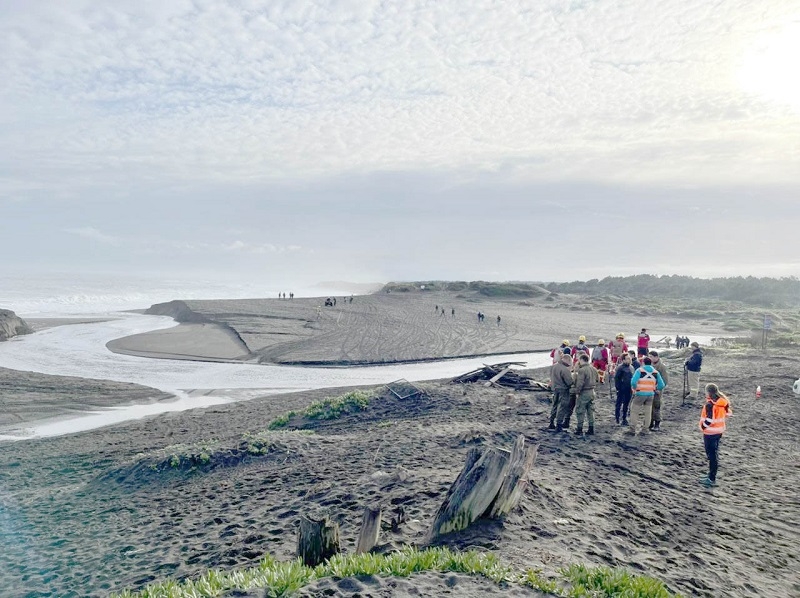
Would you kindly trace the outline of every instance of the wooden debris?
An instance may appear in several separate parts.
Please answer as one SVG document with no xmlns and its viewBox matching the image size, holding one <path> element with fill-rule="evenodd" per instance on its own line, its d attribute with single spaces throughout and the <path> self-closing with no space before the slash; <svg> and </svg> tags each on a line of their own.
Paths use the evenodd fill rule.
<svg viewBox="0 0 800 598">
<path fill-rule="evenodd" d="M 514 370 L 510 366 L 524 366 L 526 362 L 510 362 L 491 365 L 485 365 L 481 368 L 463 374 L 452 379 L 450 383 L 459 383 L 463 384 L 484 381 L 484 386 L 498 386 L 518 390 L 541 391 L 551 391 L 549 384 L 537 381 Z"/>
</svg>

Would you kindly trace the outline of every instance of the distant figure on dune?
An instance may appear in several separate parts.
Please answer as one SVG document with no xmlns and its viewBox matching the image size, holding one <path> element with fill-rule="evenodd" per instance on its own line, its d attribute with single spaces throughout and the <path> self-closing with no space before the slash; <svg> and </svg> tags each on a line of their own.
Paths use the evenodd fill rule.
<svg viewBox="0 0 800 598">
<path fill-rule="evenodd" d="M 730 401 L 719 389 L 716 384 L 708 384 L 705 389 L 706 393 L 706 402 L 701 411 L 700 428 L 704 435 L 704 447 L 709 463 L 709 474 L 699 482 L 704 486 L 709 487 L 716 486 L 716 479 L 718 468 L 718 452 L 722 436 L 726 428 L 725 420 L 731 413 Z"/>
<path fill-rule="evenodd" d="M 501 322 L 501 317 L 499 314 L 497 317 L 497 326 L 500 326 Z"/>
<path fill-rule="evenodd" d="M 451 317 L 454 318 L 455 318 L 455 309 L 453 308 L 451 308 Z"/>
</svg>

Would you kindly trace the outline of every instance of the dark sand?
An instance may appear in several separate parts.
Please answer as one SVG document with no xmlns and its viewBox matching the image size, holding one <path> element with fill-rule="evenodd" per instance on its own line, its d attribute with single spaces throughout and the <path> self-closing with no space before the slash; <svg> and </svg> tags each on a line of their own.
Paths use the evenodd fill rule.
<svg viewBox="0 0 800 598">
<path fill-rule="evenodd" d="M 799 358 L 757 351 L 735 352 L 707 350 L 702 379 L 717 382 L 731 398 L 734 414 L 722 443 L 719 487 L 708 491 L 697 483 L 707 470 L 698 422 L 700 403 L 680 407 L 682 353 L 666 359 L 673 378 L 665 398 L 663 432 L 632 438 L 613 424 L 613 406 L 604 387 L 596 399 L 597 436 L 588 439 L 545 431 L 549 407 L 546 393 L 516 393 L 475 385 L 464 388 L 439 382 L 424 383 L 428 398 L 399 401 L 379 387 L 368 410 L 330 422 L 308 424 L 310 432 L 272 432 L 274 450 L 263 456 L 243 456 L 237 452 L 243 433 L 263 431 L 275 416 L 341 391 L 319 390 L 165 415 L 64 437 L 0 444 L 0 596 L 98 596 L 155 580 L 196 576 L 211 566 L 225 568 L 254 565 L 265 551 L 283 560 L 293 558 L 299 514 L 327 513 L 340 523 L 345 551 L 352 552 L 365 505 L 383 503 L 388 516 L 401 505 L 409 518 L 396 532 L 383 531 L 380 550 L 421 543 L 437 508 L 463 464 L 467 450 L 476 443 L 508 447 L 519 433 L 540 446 L 531 484 L 518 509 L 503 522 L 484 522 L 446 539 L 450 547 L 487 549 L 517 568 L 539 567 L 549 574 L 569 563 L 621 565 L 663 580 L 673 591 L 702 596 L 790 596 L 800 594 L 800 529 L 798 422 L 800 402 L 790 391 L 800 369 Z M 537 595 L 531 591 L 496 587 L 487 581 L 449 575 L 428 574 L 408 579 L 326 580 L 306 589 L 306 596 L 511 595 Z M 547 330 L 529 329 L 532 338 L 560 338 L 598 330 L 597 314 L 554 312 L 542 319 Z M 162 467 L 179 445 L 196 445 L 215 440 L 217 447 L 210 464 L 191 471 Z M 620 317 L 597 334 L 636 330 L 633 319 Z M 763 398 L 754 398 L 756 384 L 762 386 Z M 313 356 L 306 350 L 286 355 Z M 61 392 L 48 383 L 48 394 Z"/>
</svg>

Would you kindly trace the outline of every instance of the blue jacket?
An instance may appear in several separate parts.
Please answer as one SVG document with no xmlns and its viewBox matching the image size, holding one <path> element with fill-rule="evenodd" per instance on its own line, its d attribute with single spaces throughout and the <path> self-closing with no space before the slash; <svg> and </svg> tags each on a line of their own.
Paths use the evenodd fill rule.
<svg viewBox="0 0 800 598">
<path fill-rule="evenodd" d="M 655 390 L 662 390 L 665 386 L 664 381 L 659 372 L 651 365 L 643 365 L 641 368 L 637 369 L 632 378 L 631 382 L 631 386 L 637 396 L 654 397 L 654 390 L 637 390 L 637 386 L 641 378 L 649 375 L 650 377 L 655 379 Z"/>
<path fill-rule="evenodd" d="M 700 349 L 696 347 L 690 357 L 685 363 L 687 370 L 694 372 L 700 372 L 702 363 L 702 353 Z"/>
</svg>

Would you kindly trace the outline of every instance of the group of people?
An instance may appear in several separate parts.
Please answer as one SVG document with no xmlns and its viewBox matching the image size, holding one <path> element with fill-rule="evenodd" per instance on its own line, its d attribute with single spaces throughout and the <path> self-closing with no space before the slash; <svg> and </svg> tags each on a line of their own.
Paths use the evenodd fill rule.
<svg viewBox="0 0 800 598">
<path fill-rule="evenodd" d="M 598 339 L 597 343 L 590 351 L 585 336 L 580 336 L 577 344 L 573 345 L 567 339 L 550 352 L 553 361 L 550 378 L 553 396 L 548 430 L 569 431 L 571 417 L 574 411 L 576 419 L 575 435 L 584 435 L 584 421 L 587 425 L 585 436 L 594 435 L 594 410 L 595 388 L 605 383 L 606 375 L 612 377 L 616 391 L 615 418 L 617 425 L 627 426 L 634 436 L 660 430 L 662 396 L 669 383 L 669 373 L 657 351 L 649 348 L 649 335 L 644 327 L 637 336 L 637 350 L 628 349 L 624 333 L 620 333 L 606 346 L 604 339 Z M 719 443 L 725 428 L 725 419 L 730 413 L 730 402 L 714 383 L 705 387 L 706 402 L 701 413 L 700 428 L 704 435 L 704 445 L 709 464 L 709 474 L 700 481 L 707 488 L 716 485 Z M 684 363 L 685 378 L 684 397 L 697 393 L 701 398 L 700 375 L 703 355 L 698 343 L 691 342 L 692 353 Z"/>
<path fill-rule="evenodd" d="M 677 349 L 685 348 L 690 346 L 690 339 L 684 336 L 676 335 L 675 340 L 675 344 Z"/>
<path fill-rule="evenodd" d="M 278 294 L 278 298 L 281 299 L 285 299 L 287 298 L 285 292 L 279 292 Z M 289 294 L 289 299 L 293 299 L 295 293 L 291 292 Z"/>
</svg>

